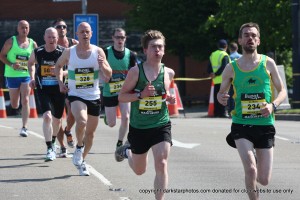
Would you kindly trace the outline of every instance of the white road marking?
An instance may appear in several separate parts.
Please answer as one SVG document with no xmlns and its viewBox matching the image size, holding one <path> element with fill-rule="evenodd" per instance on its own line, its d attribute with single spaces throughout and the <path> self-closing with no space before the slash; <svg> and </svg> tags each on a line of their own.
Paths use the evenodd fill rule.
<svg viewBox="0 0 300 200">
<path fill-rule="evenodd" d="M 97 178 L 105 185 L 108 186 L 112 186 L 112 183 L 107 179 L 100 173 L 96 170 L 90 165 L 87 165 L 89 169 L 90 172 Z M 30 135 L 32 135 L 40 139 L 44 140 L 44 136 L 41 135 L 37 133 L 32 131 L 28 131 L 30 137 Z M 15 128 L 11 127 L 0 125 L 1 128 L 13 129 Z"/>
<path fill-rule="evenodd" d="M 36 137 L 44 140 L 44 136 L 41 135 L 32 131 L 26 131 L 29 133 L 29 137 L 31 135 L 37 136 Z"/>
<path fill-rule="evenodd" d="M 277 136 L 275 136 L 275 138 L 286 141 L 289 141 L 289 139 L 283 137 Z"/>
<path fill-rule="evenodd" d="M 87 165 L 90 172 L 91 173 L 99 179 L 104 185 L 108 186 L 112 186 L 112 183 L 107 179 L 100 173 L 96 170 L 90 165 Z"/>
<path fill-rule="evenodd" d="M 172 139 L 173 145 L 174 146 L 178 147 L 191 149 L 195 147 L 201 145 L 197 143 L 183 143 L 176 140 Z"/>
<path fill-rule="evenodd" d="M 13 129 L 15 128 L 11 127 L 0 125 L 1 128 Z"/>
</svg>

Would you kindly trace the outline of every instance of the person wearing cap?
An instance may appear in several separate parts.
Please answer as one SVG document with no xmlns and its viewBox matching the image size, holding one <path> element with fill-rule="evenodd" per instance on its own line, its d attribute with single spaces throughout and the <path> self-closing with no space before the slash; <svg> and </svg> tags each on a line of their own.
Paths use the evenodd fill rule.
<svg viewBox="0 0 300 200">
<path fill-rule="evenodd" d="M 226 111 L 224 106 L 218 102 L 217 97 L 217 93 L 219 92 L 220 86 L 222 82 L 222 73 L 226 65 L 230 62 L 230 58 L 226 51 L 228 46 L 226 40 L 222 39 L 218 41 L 218 50 L 212 52 L 209 59 L 208 72 L 213 81 L 214 85 L 214 117 L 219 117 L 226 118 L 230 117 Z"/>
</svg>

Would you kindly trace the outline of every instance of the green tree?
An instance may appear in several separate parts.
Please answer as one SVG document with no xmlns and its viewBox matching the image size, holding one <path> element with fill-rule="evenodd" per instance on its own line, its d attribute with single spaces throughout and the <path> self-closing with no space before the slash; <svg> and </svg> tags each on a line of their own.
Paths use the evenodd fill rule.
<svg viewBox="0 0 300 200">
<path fill-rule="evenodd" d="M 261 30 L 261 38 L 262 42 L 258 51 L 265 54 L 271 51 L 275 53 L 277 64 L 284 64 L 288 75 L 291 70 L 287 69 L 291 66 L 291 57 L 287 58 L 284 56 L 290 56 L 292 35 L 291 24 L 291 8 L 289 0 L 241 0 L 237 1 L 227 0 L 164 0 L 119 0 L 130 4 L 134 7 L 128 14 L 129 18 L 126 28 L 133 30 L 142 31 L 149 29 L 158 29 L 167 37 L 167 50 L 179 56 L 179 63 L 180 69 L 179 76 L 185 76 L 185 56 L 192 56 L 201 60 L 206 60 L 211 52 L 216 49 L 216 42 L 221 38 L 229 40 L 237 40 L 238 36 L 238 30 L 242 24 L 250 21 L 259 23 Z M 179 85 L 181 90 L 181 94 L 185 95 L 182 91 L 183 85 Z M 292 80 L 288 77 L 287 80 Z M 288 83 L 289 86 L 293 83 Z"/>
<path fill-rule="evenodd" d="M 220 8 L 217 14 L 208 18 L 206 25 L 208 28 L 217 27 L 223 27 L 224 31 L 233 39 L 238 39 L 238 31 L 241 25 L 247 22 L 254 22 L 259 23 L 261 35 L 261 44 L 259 47 L 258 51 L 265 54 L 269 52 L 274 52 L 277 64 L 284 64 L 287 78 L 287 83 L 288 87 L 292 87 L 292 67 L 291 63 L 292 49 L 292 36 L 291 0 L 243 0 L 239 1 L 225 0 L 216 0 Z"/>
<path fill-rule="evenodd" d="M 216 28 L 214 34 L 209 34 L 205 24 L 208 16 L 215 14 L 218 9 L 218 5 L 215 1 L 207 0 L 198 1 L 192 0 L 164 0 L 166 1 L 158 0 L 121 0 L 133 5 L 133 9 L 128 13 L 129 19 L 126 25 L 128 29 L 143 31 L 150 29 L 156 29 L 161 31 L 166 37 L 166 41 L 167 51 L 172 53 L 178 56 L 180 69 L 179 76 L 184 77 L 185 75 L 185 56 L 192 56 L 201 59 L 207 59 L 208 55 L 211 51 L 211 46 L 216 47 L 210 44 L 217 40 L 215 38 L 219 35 L 223 35 L 223 30 L 220 28 Z M 182 95 L 185 95 L 184 87 L 185 88 L 184 81 L 179 86 Z"/>
<path fill-rule="evenodd" d="M 213 17 L 209 19 L 207 24 L 214 26 L 222 26 L 225 32 L 233 38 L 238 38 L 238 31 L 241 25 L 245 23 L 250 21 L 258 23 L 260 25 L 261 37 L 262 43 L 259 50 L 263 52 L 274 51 L 272 52 L 278 51 L 280 52 L 286 49 L 291 47 L 291 35 L 292 31 L 291 26 L 291 10 L 290 1 L 286 0 L 244 0 L 240 1 L 224 0 L 216 0 L 219 5 L 220 9 L 218 13 Z"/>
</svg>

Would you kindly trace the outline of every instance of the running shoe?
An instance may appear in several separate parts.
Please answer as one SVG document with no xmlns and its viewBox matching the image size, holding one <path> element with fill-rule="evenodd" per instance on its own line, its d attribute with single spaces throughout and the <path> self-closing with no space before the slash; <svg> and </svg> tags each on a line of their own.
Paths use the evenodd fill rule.
<svg viewBox="0 0 300 200">
<path fill-rule="evenodd" d="M 27 130 L 28 129 L 24 127 L 22 128 L 21 128 L 20 132 L 20 136 L 25 137 L 29 136 L 28 135 Z"/>
<path fill-rule="evenodd" d="M 56 141 L 55 141 L 53 142 L 52 143 L 52 148 L 55 153 L 56 153 L 56 149 L 58 149 L 60 147 L 56 145 Z"/>
<path fill-rule="evenodd" d="M 83 148 L 77 148 L 77 146 L 73 154 L 73 163 L 77 168 L 81 168 L 80 167 L 83 161 L 83 154 L 82 156 L 83 152 Z"/>
<path fill-rule="evenodd" d="M 49 148 L 47 151 L 45 159 L 45 162 L 52 161 L 56 159 L 56 154 L 53 150 L 52 148 Z"/>
<path fill-rule="evenodd" d="M 127 140 L 126 143 L 122 146 L 117 148 L 115 152 L 115 160 L 118 162 L 120 162 L 124 160 L 124 158 L 128 158 L 126 154 L 126 148 L 127 150 L 130 146 L 129 142 Z"/>
<path fill-rule="evenodd" d="M 79 172 L 80 176 L 88 176 L 91 174 L 89 172 L 85 161 L 83 161 L 79 167 Z"/>
<path fill-rule="evenodd" d="M 75 144 L 74 146 L 74 141 L 72 135 L 68 135 L 67 138 L 67 143 L 70 148 L 74 148 Z"/>
<path fill-rule="evenodd" d="M 60 153 L 59 157 L 64 158 L 68 157 L 67 156 L 67 149 L 65 147 L 61 147 Z"/>
<path fill-rule="evenodd" d="M 75 145 L 74 142 L 71 131 L 66 131 L 66 127 L 64 131 L 64 132 L 67 138 L 67 143 L 70 148 L 74 148 Z"/>
</svg>

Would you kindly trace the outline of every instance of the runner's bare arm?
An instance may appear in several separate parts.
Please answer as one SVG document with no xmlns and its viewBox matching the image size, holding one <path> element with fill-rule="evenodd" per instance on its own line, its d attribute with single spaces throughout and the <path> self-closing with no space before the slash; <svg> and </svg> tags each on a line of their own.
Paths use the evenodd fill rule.
<svg viewBox="0 0 300 200">
<path fill-rule="evenodd" d="M 122 102 L 130 102 L 137 101 L 138 99 L 137 95 L 133 92 L 134 89 L 138 80 L 139 74 L 139 69 L 136 65 L 135 67 L 133 67 L 129 70 L 124 83 L 118 96 L 119 101 Z M 144 97 L 142 93 L 141 97 Z"/>
<path fill-rule="evenodd" d="M 219 92 L 218 91 L 217 98 L 220 104 L 223 104 L 221 105 L 226 106 L 228 101 L 229 96 L 228 93 L 232 80 L 233 74 L 233 70 L 231 64 L 227 64 L 222 74 L 222 81 Z"/>
<path fill-rule="evenodd" d="M 166 100 L 170 103 L 172 104 L 176 103 L 176 97 L 170 94 L 170 85 L 175 75 L 175 74 L 174 70 L 168 67 L 165 67 L 165 72 L 166 70 L 165 77 L 165 87 L 167 94 Z"/>
<path fill-rule="evenodd" d="M 34 89 L 36 87 L 35 78 L 35 70 L 36 72 L 35 65 L 36 63 L 35 54 L 33 50 L 29 58 L 28 63 L 28 69 L 31 80 L 29 84 L 32 89 Z"/>
<path fill-rule="evenodd" d="M 99 74 L 101 72 L 103 73 L 103 77 L 101 74 L 101 78 L 103 78 L 105 80 L 111 78 L 112 74 L 112 70 L 106 58 L 106 56 L 102 48 L 98 48 L 98 62 L 101 70 L 99 70 Z"/>
<path fill-rule="evenodd" d="M 66 48 L 63 52 L 62 54 L 57 61 L 55 65 L 55 67 L 54 71 L 60 87 L 60 91 L 63 93 L 67 92 L 68 90 L 68 88 L 64 85 L 63 80 L 64 74 L 63 67 L 68 64 L 70 55 L 70 49 L 68 48 Z"/>
<path fill-rule="evenodd" d="M 10 38 L 6 40 L 1 50 L 0 55 L 0 60 L 5 64 L 11 66 L 14 64 L 12 63 L 9 61 L 8 62 L 7 55 L 8 51 L 11 49 L 12 45 L 12 38 Z"/>
<path fill-rule="evenodd" d="M 273 101 L 277 106 L 281 104 L 283 102 L 287 95 L 287 93 L 282 80 L 279 74 L 277 66 L 275 62 L 270 58 L 268 58 L 267 63 L 267 68 L 269 71 L 271 75 L 271 77 L 273 84 L 276 89 L 278 93 L 278 95 Z"/>
<path fill-rule="evenodd" d="M 28 69 L 31 80 L 34 80 L 35 78 L 35 62 L 36 64 L 35 54 L 33 50 L 29 58 L 28 63 Z"/>
</svg>

